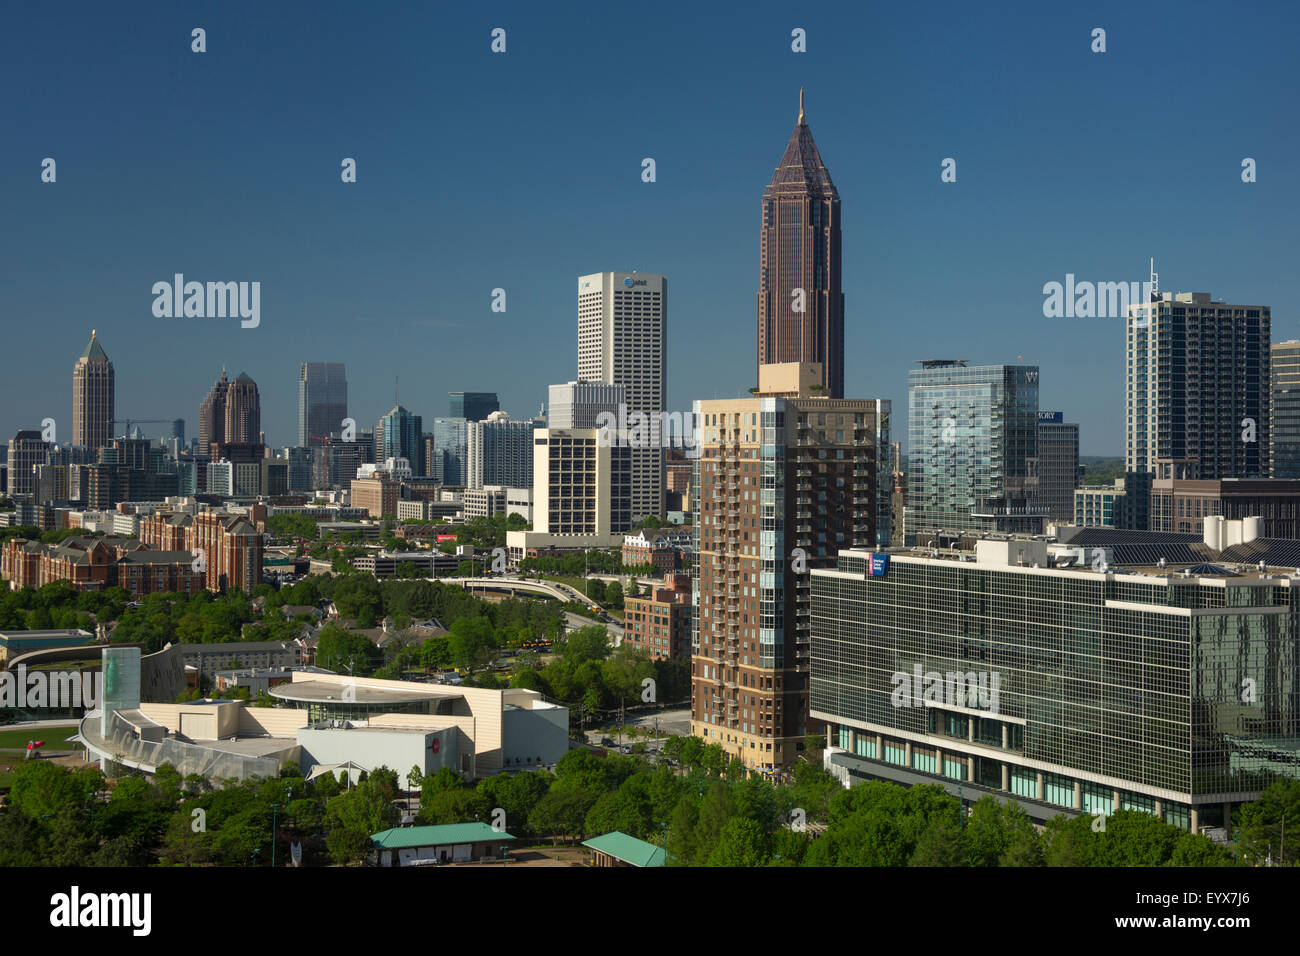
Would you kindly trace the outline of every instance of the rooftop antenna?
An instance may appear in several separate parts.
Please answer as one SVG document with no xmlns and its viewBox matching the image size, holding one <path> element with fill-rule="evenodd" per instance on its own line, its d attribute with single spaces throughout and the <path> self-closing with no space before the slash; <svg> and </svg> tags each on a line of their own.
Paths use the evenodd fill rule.
<svg viewBox="0 0 1300 956">
<path fill-rule="evenodd" d="M 1158 274 L 1154 268 L 1154 258 L 1150 258 L 1150 277 L 1152 301 L 1157 301 L 1159 298 L 1159 289 Z"/>
<path fill-rule="evenodd" d="M 798 124 L 802 126 L 805 122 L 804 103 L 804 90 L 801 86 L 800 93 L 800 104 L 798 120 Z"/>
</svg>

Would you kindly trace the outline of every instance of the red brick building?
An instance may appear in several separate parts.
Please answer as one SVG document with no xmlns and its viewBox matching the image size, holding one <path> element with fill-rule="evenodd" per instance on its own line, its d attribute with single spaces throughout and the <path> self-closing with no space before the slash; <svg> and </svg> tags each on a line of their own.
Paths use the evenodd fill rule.
<svg viewBox="0 0 1300 956">
<path fill-rule="evenodd" d="M 248 592 L 262 580 L 263 536 L 252 523 L 242 516 L 216 512 L 195 514 L 158 512 L 140 519 L 140 539 L 151 547 L 166 550 L 182 550 L 202 558 L 200 565 L 207 590 L 220 593 L 235 587 Z"/>
<path fill-rule="evenodd" d="M 678 570 L 681 566 L 682 552 L 690 548 L 691 532 L 689 527 L 672 527 L 670 528 L 646 529 L 625 535 L 622 551 L 622 563 L 627 566 L 653 565 L 658 571 L 667 572 Z"/>
<path fill-rule="evenodd" d="M 133 597 L 160 592 L 198 593 L 203 587 L 203 575 L 192 568 L 193 556 L 187 551 L 149 549 L 137 539 L 71 537 L 58 544 L 49 544 L 21 539 L 9 539 L 0 553 L 0 574 L 15 588 L 28 587 L 37 588 L 56 581 L 65 582 L 75 589 L 97 591 L 118 585 Z"/>
<path fill-rule="evenodd" d="M 691 580 L 688 574 L 666 574 L 664 586 L 655 587 L 650 597 L 629 598 L 625 599 L 624 645 L 635 649 L 648 651 L 653 657 L 669 659 L 691 656 Z"/>
</svg>

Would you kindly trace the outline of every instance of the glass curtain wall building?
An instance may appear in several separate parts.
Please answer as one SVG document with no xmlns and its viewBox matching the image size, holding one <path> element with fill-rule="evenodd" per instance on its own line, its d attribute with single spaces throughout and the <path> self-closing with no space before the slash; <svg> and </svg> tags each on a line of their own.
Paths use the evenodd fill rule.
<svg viewBox="0 0 1300 956">
<path fill-rule="evenodd" d="M 961 360 L 932 360 L 909 372 L 909 423 L 908 498 L 905 523 L 908 540 L 923 543 L 930 532 L 993 531 L 1041 533 L 1046 513 L 1038 500 L 1037 460 L 1039 452 L 1038 368 L 1033 366 L 969 366 Z"/>
<path fill-rule="evenodd" d="M 305 362 L 301 364 L 299 387 L 298 446 L 308 447 L 343 431 L 343 422 L 347 415 L 347 383 L 344 363 Z"/>
<path fill-rule="evenodd" d="M 451 487 L 464 487 L 468 480 L 467 420 L 460 418 L 435 418 L 433 425 L 433 453 L 432 458 L 433 472 L 432 477 L 442 484 Z"/>
<path fill-rule="evenodd" d="M 1129 574 L 1051 567 L 1045 541 L 979 541 L 976 556 L 920 557 L 892 551 L 885 562 L 863 551 L 841 551 L 838 567 L 812 572 L 811 716 L 828 724 L 828 768 L 845 783 L 877 777 L 907 783 L 961 781 L 972 801 L 987 793 L 1014 797 L 1039 822 L 1064 811 L 1108 813 L 1121 808 L 1142 809 L 1194 832 L 1200 824 L 1230 826 L 1231 810 L 1279 777 L 1300 778 L 1300 727 L 1297 716 L 1300 580 L 1288 576 L 1187 574 L 1152 568 Z M 950 686 L 950 675 L 963 674 L 996 687 L 996 695 L 942 694 L 930 699 L 898 692 L 932 672 Z"/>
</svg>

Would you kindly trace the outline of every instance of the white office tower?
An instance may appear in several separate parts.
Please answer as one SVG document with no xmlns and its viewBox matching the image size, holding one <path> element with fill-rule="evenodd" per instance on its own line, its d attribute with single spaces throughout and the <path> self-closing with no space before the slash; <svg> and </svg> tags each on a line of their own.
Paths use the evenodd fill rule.
<svg viewBox="0 0 1300 956">
<path fill-rule="evenodd" d="M 513 421 L 505 412 L 497 411 L 490 414 L 485 421 L 467 423 L 467 465 L 466 488 L 481 489 L 488 485 L 518 487 L 531 486 L 533 478 L 533 433 L 535 425 L 533 421 Z"/>
<path fill-rule="evenodd" d="M 664 275 L 617 272 L 603 272 L 580 277 L 578 291 L 578 381 L 623 385 L 629 420 L 638 413 L 650 416 L 647 429 L 632 434 L 647 435 L 632 448 L 632 513 L 635 520 L 646 515 L 664 516 L 664 443 L 660 417 L 665 410 L 666 364 L 667 281 Z"/>
<path fill-rule="evenodd" d="M 617 417 L 619 405 L 625 401 L 625 390 L 622 386 L 608 384 L 602 381 L 571 381 L 564 384 L 554 384 L 549 386 L 547 410 L 547 426 L 551 428 L 572 429 L 598 428 L 604 423 L 597 418 L 604 412 Z"/>
</svg>

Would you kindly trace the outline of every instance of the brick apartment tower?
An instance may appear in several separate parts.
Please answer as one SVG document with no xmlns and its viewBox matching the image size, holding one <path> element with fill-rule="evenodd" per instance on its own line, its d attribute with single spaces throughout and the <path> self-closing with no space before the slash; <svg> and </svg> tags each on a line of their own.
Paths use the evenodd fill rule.
<svg viewBox="0 0 1300 956">
<path fill-rule="evenodd" d="M 761 240 L 760 285 L 757 301 L 757 365 L 788 363 L 821 363 L 825 398 L 842 398 L 844 394 L 844 299 L 842 291 L 840 199 L 805 121 L 802 88 L 798 121 L 781 161 L 763 195 Z"/>
<path fill-rule="evenodd" d="M 92 330 L 92 338 L 74 366 L 73 379 L 73 445 L 94 451 L 109 444 L 115 410 L 115 375 L 114 368 L 97 338 L 96 332 Z"/>
<path fill-rule="evenodd" d="M 821 398 L 822 371 L 814 362 L 761 366 L 759 390 L 753 398 L 694 402 L 700 445 L 693 482 L 694 528 L 691 733 L 757 770 L 790 769 L 803 749 L 805 734 L 819 732 L 808 720 L 811 570 L 834 566 L 840 549 L 856 546 L 870 550 L 889 537 L 892 482 L 888 475 L 890 401 Z M 883 460 L 883 481 L 876 477 Z"/>
</svg>

